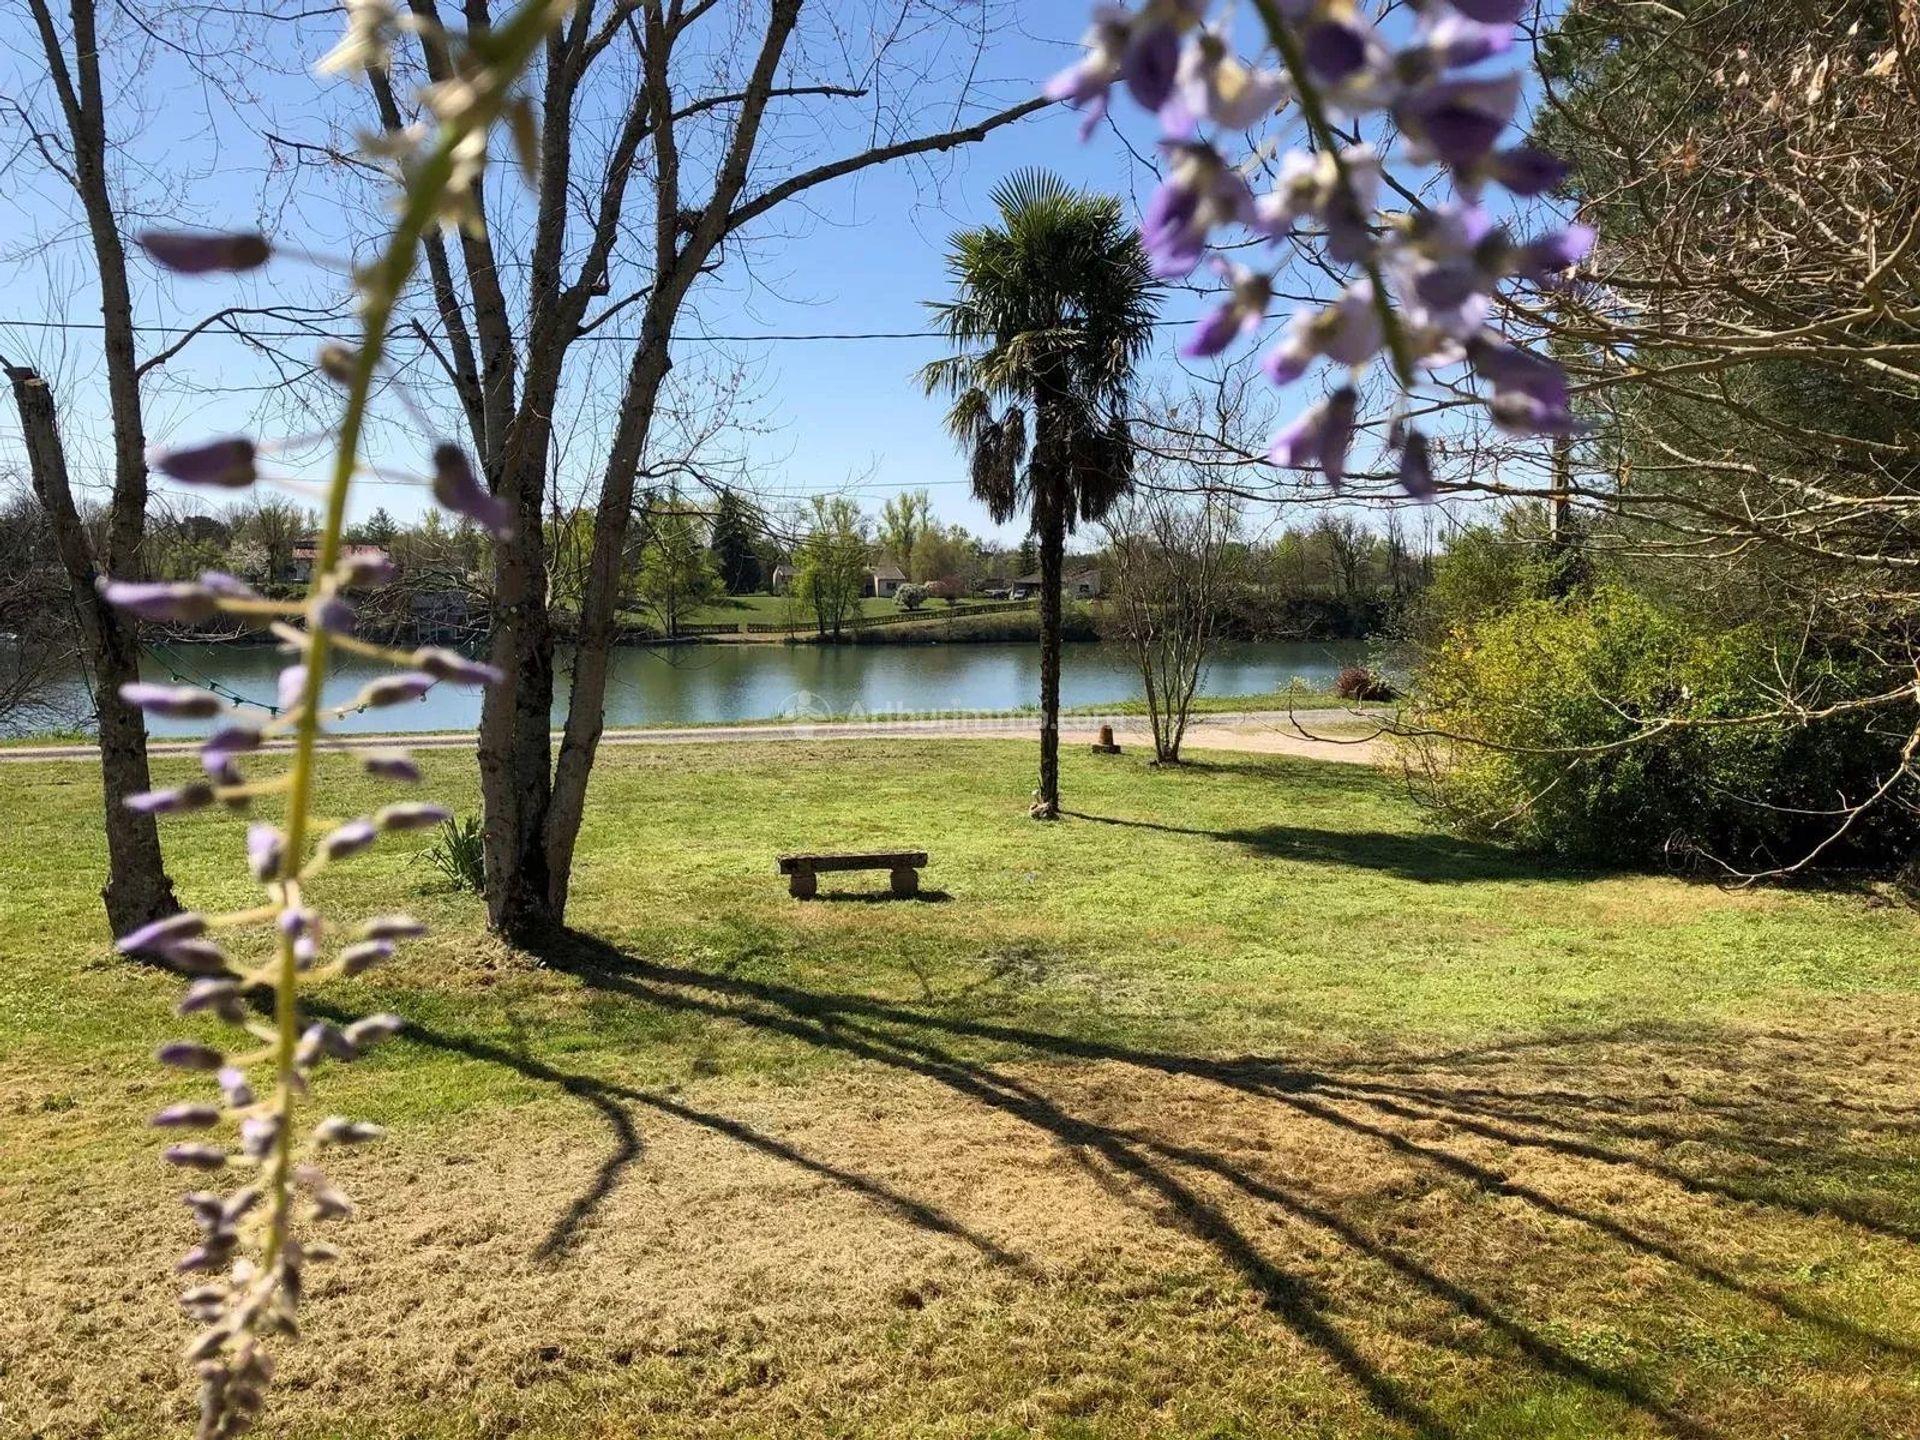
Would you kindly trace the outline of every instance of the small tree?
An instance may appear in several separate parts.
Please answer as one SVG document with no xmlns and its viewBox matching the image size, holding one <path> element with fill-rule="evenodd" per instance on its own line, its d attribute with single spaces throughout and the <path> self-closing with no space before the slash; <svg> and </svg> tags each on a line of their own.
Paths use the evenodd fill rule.
<svg viewBox="0 0 1920 1440">
<path fill-rule="evenodd" d="M 932 529 L 930 496 L 925 488 L 914 491 L 903 492 L 883 503 L 878 530 L 879 545 L 909 580 L 925 579 L 919 564 L 922 543 Z"/>
<path fill-rule="evenodd" d="M 699 517 L 676 500 L 668 502 L 651 514 L 635 584 L 639 600 L 653 612 L 667 638 L 674 638 L 688 613 L 720 597 L 724 590 Z"/>
<path fill-rule="evenodd" d="M 929 587 L 914 583 L 906 583 L 898 587 L 895 597 L 898 604 L 903 610 L 916 611 L 922 608 L 929 596 Z"/>
<path fill-rule="evenodd" d="M 855 503 L 843 497 L 815 496 L 811 502 L 811 527 L 796 556 L 796 572 L 792 589 L 799 603 L 813 614 L 819 635 L 838 637 L 864 593 L 868 560 L 868 544 L 865 521 Z"/>
<path fill-rule="evenodd" d="M 1150 488 L 1127 499 L 1107 528 L 1105 626 L 1128 647 L 1142 680 L 1158 764 L 1178 764 L 1193 701 L 1218 638 L 1220 619 L 1245 551 L 1237 543 L 1240 516 L 1230 501 L 1213 493 L 1194 498 Z"/>
</svg>

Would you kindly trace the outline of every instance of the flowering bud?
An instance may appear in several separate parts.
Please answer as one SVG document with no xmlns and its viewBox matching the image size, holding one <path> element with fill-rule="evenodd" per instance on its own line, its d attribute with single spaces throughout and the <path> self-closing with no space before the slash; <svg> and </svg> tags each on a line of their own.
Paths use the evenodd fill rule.
<svg viewBox="0 0 1920 1440">
<path fill-rule="evenodd" d="M 218 612 L 218 600 L 214 593 L 202 586 L 188 583 L 144 583 L 102 580 L 98 584 L 100 594 L 108 604 L 144 620 L 193 624 L 206 620 Z"/>
<path fill-rule="evenodd" d="M 255 464 L 257 449 L 251 440 L 235 437 L 157 454 L 151 457 L 153 465 L 168 477 L 182 483 L 233 489 L 249 486 L 257 479 Z"/>
<path fill-rule="evenodd" d="M 314 1204 L 314 1219 L 324 1219 L 342 1217 L 352 1213 L 353 1204 L 345 1194 L 331 1185 L 324 1173 L 315 1165 L 305 1163 L 295 1166 L 294 1175 L 295 1181 L 311 1198 Z"/>
<path fill-rule="evenodd" d="M 165 944 L 155 952 L 177 969 L 188 973 L 205 974 L 223 974 L 227 968 L 227 957 L 214 942 L 202 939 L 185 939 Z"/>
<path fill-rule="evenodd" d="M 387 806 L 378 811 L 374 818 L 380 828 L 391 831 L 407 831 L 431 828 L 452 819 L 452 812 L 445 807 L 430 803 L 401 803 Z"/>
<path fill-rule="evenodd" d="M 321 841 L 320 849 L 329 860 L 340 860 L 362 851 L 372 844 L 377 837 L 377 832 L 371 820 L 360 818 L 343 824 Z"/>
<path fill-rule="evenodd" d="M 380 778 L 403 783 L 417 783 L 421 778 L 421 772 L 416 762 L 404 752 L 396 750 L 379 750 L 364 753 L 362 760 L 363 768 L 370 774 Z"/>
<path fill-rule="evenodd" d="M 145 231 L 136 237 L 138 243 L 156 263 L 177 273 L 194 275 L 225 272 L 244 272 L 263 266 L 271 258 L 272 248 L 265 236 L 251 232 L 231 232 Z"/>
<path fill-rule="evenodd" d="M 444 443 L 436 447 L 433 456 L 434 472 L 432 488 L 436 500 L 447 509 L 472 520 L 482 528 L 496 535 L 505 535 L 510 528 L 511 512 L 507 505 L 487 491 L 478 478 L 466 453 L 458 445 Z"/>
<path fill-rule="evenodd" d="M 217 1081 L 221 1088 L 226 1102 L 231 1108 L 242 1109 L 253 1105 L 256 1099 L 255 1094 L 244 1072 L 236 1067 L 225 1067 L 218 1072 Z"/>
<path fill-rule="evenodd" d="M 225 1151 L 217 1147 L 201 1144 L 186 1143 L 169 1146 L 163 1152 L 163 1158 L 170 1163 L 193 1169 L 214 1170 L 222 1168 L 227 1164 L 228 1156 Z"/>
<path fill-rule="evenodd" d="M 339 958 L 342 974 L 346 976 L 355 976 L 391 957 L 395 951 L 393 941 L 385 939 L 372 939 L 348 947 L 341 952 Z"/>
<path fill-rule="evenodd" d="M 281 911 L 276 922 L 282 933 L 290 937 L 296 937 L 317 930 L 319 926 L 319 917 L 312 909 L 304 907 L 295 907 Z"/>
<path fill-rule="evenodd" d="M 214 1327 L 205 1331 L 194 1339 L 185 1349 L 184 1358 L 190 1362 L 206 1359 L 218 1353 L 232 1336 L 232 1332 L 224 1327 Z"/>
<path fill-rule="evenodd" d="M 392 581 L 395 571 L 392 561 L 384 555 L 375 553 L 364 553 L 349 556 L 340 563 L 337 572 L 342 588 L 372 588 L 384 585 Z"/>
<path fill-rule="evenodd" d="M 311 612 L 314 625 L 335 634 L 351 634 L 356 620 L 356 612 L 353 606 L 339 595 L 328 595 L 317 603 Z"/>
<path fill-rule="evenodd" d="M 209 1236 L 184 1254 L 174 1267 L 181 1274 L 220 1269 L 233 1249 L 234 1239 L 229 1233 Z M 203 1149 L 207 1147 L 175 1146 L 172 1150 Z M 201 1163 L 198 1168 L 219 1168 Z M 175 1161 L 190 1164 L 196 1162 Z M 169 1151 L 168 1159 L 173 1158 Z"/>
<path fill-rule="evenodd" d="M 229 788 L 243 786 L 246 779 L 229 752 L 209 747 L 203 747 L 200 757 L 202 767 L 212 785 Z M 241 809 L 246 807 L 249 798 L 244 795 L 229 795 L 225 803 L 231 808 Z"/>
<path fill-rule="evenodd" d="M 410 661 L 415 667 L 437 679 L 464 684 L 492 685 L 501 683 L 504 678 L 503 673 L 496 667 L 461 655 L 451 650 L 427 647 L 414 651 Z"/>
<path fill-rule="evenodd" d="M 262 1188 L 257 1185 L 249 1185 L 235 1191 L 227 1197 L 221 1208 L 223 1222 L 230 1225 L 237 1221 L 254 1208 L 263 1196 Z"/>
<path fill-rule="evenodd" d="M 213 786 L 205 781 L 197 781 L 175 788 L 141 793 L 127 797 L 124 803 L 126 807 L 139 813 L 158 815 L 183 813 L 202 808 L 212 803 L 216 797 Z"/>
<path fill-rule="evenodd" d="M 295 1062 L 303 1068 L 309 1068 L 327 1055 L 345 1062 L 358 1057 L 358 1052 L 334 1026 L 317 1021 L 304 1031 L 296 1047 Z"/>
<path fill-rule="evenodd" d="M 358 703 L 370 709 L 420 699 L 437 683 L 433 676 L 417 671 L 407 671 L 373 681 L 365 687 L 358 698 Z"/>
<path fill-rule="evenodd" d="M 263 739 L 260 725 L 252 719 L 235 717 L 229 719 L 204 742 L 203 752 L 245 753 L 258 749 Z"/>
<path fill-rule="evenodd" d="M 208 691 L 191 686 L 173 687 L 134 681 L 121 686 L 118 693 L 123 700 L 146 712 L 170 719 L 202 719 L 218 717 L 229 708 L 219 697 Z"/>
<path fill-rule="evenodd" d="M 206 571 L 199 576 L 198 584 L 219 597 L 246 600 L 256 600 L 260 598 L 258 592 L 238 578 L 224 572 Z"/>
<path fill-rule="evenodd" d="M 362 924 L 358 933 L 365 939 L 394 939 L 416 938 L 428 933 L 426 925 L 411 916 L 394 914 L 371 918 Z"/>
<path fill-rule="evenodd" d="M 351 385 L 358 357 L 355 351 L 337 342 L 329 342 L 320 348 L 317 358 L 317 365 L 322 374 L 337 384 Z"/>
<path fill-rule="evenodd" d="M 165 948 L 201 935 L 207 928 L 206 916 L 196 912 L 186 912 L 149 923 L 122 937 L 116 943 L 116 949 L 127 954 L 164 954 Z"/>
<path fill-rule="evenodd" d="M 211 1008 L 223 1018 L 236 1021 L 245 1017 L 239 1004 L 240 982 L 230 978 L 206 978 L 194 981 L 187 989 L 176 1008 L 177 1013 L 184 1015 Z"/>
<path fill-rule="evenodd" d="M 357 1048 L 363 1049 L 367 1046 L 393 1036 L 403 1030 L 404 1022 L 399 1016 L 387 1012 L 363 1018 L 349 1025 L 343 1033 L 346 1041 Z"/>
<path fill-rule="evenodd" d="M 183 1040 L 166 1043 L 156 1053 L 156 1059 L 162 1064 L 178 1068 L 205 1071 L 216 1071 L 224 1065 L 224 1058 L 218 1051 L 197 1042 Z"/>
<path fill-rule="evenodd" d="M 316 1126 L 313 1133 L 316 1143 L 349 1145 L 363 1143 L 376 1139 L 385 1133 L 383 1128 L 370 1122 L 352 1121 L 340 1116 L 329 1116 Z"/>
<path fill-rule="evenodd" d="M 276 1114 L 252 1115 L 241 1122 L 240 1137 L 243 1151 L 250 1159 L 263 1160 L 271 1153 L 281 1132 L 282 1125 L 281 1118 Z"/>
<path fill-rule="evenodd" d="M 307 667 L 303 664 L 295 664 L 282 669 L 277 680 L 277 699 L 280 709 L 290 711 L 300 706 L 303 700 L 307 677 Z"/>
<path fill-rule="evenodd" d="M 284 858 L 284 835 L 274 826 L 262 822 L 249 825 L 247 837 L 247 854 L 249 871 L 257 881 L 264 883 L 277 878 L 282 870 Z"/>
<path fill-rule="evenodd" d="M 218 1123 L 220 1113 L 217 1107 L 204 1104 L 184 1103 L 170 1106 L 152 1116 L 148 1124 L 156 1128 L 206 1128 Z"/>
</svg>

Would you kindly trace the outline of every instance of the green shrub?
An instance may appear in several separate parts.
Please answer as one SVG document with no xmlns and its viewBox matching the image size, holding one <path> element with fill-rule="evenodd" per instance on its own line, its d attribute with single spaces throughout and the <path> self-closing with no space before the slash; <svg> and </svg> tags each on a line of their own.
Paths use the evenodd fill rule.
<svg viewBox="0 0 1920 1440">
<path fill-rule="evenodd" d="M 1837 830 L 1842 806 L 1863 800 L 1897 769 L 1910 716 L 1868 710 L 1811 723 L 1714 724 L 1778 709 L 1783 664 L 1792 666 L 1798 693 L 1819 703 L 1882 692 L 1898 682 L 1864 656 L 1837 650 L 1804 654 L 1802 636 L 1781 637 L 1758 625 L 1708 633 L 1622 589 L 1603 588 L 1581 597 L 1527 600 L 1452 629 L 1428 650 L 1414 679 L 1412 724 L 1490 745 L 1429 736 L 1404 742 L 1419 793 L 1453 827 L 1582 861 L 1621 864 L 1662 863 L 1756 871 L 1800 861 Z M 1885 865 L 1904 862 L 1920 835 L 1910 786 L 1857 820 L 1819 856 L 1822 864 Z"/>
</svg>

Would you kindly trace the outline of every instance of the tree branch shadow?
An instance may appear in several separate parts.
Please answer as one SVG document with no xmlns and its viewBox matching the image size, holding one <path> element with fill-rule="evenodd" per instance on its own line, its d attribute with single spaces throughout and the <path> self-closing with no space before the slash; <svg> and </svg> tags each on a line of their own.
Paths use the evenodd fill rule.
<svg viewBox="0 0 1920 1440">
<path fill-rule="evenodd" d="M 767 1031 L 932 1080 L 974 1101 L 1018 1118 L 1140 1183 L 1186 1230 L 1210 1245 L 1291 1328 L 1349 1378 L 1381 1414 L 1422 1437 L 1449 1434 L 1446 1424 L 1399 1382 L 1379 1372 L 1329 1317 L 1330 1299 L 1309 1280 L 1275 1265 L 1220 1207 L 1177 1176 L 1181 1166 L 1224 1179 L 1238 1190 L 1328 1231 L 1435 1298 L 1503 1335 L 1527 1360 L 1637 1410 L 1674 1435 L 1705 1438 L 1715 1433 L 1706 1423 L 1681 1411 L 1632 1374 L 1584 1358 L 1404 1251 L 1355 1228 L 1351 1222 L 1194 1147 L 1176 1147 L 1073 1115 L 1047 1096 L 983 1064 L 966 1060 L 940 1039 L 966 1038 L 1015 1045 L 1042 1057 L 1114 1061 L 1175 1075 L 1199 1077 L 1288 1106 L 1314 1121 L 1343 1129 L 1493 1193 L 1510 1196 L 1790 1318 L 1891 1354 L 1915 1355 L 1915 1347 L 1746 1280 L 1612 1216 L 1580 1208 L 1347 1112 L 1336 1102 L 1372 1106 L 1391 1116 L 1395 1099 L 1330 1073 L 1267 1059 L 1220 1061 L 1141 1050 L 981 1021 L 933 1015 L 864 996 L 826 993 L 651 964 L 592 937 L 572 935 L 543 957 L 594 987 L 648 1004 Z M 1903 1239 L 1908 1233 L 1834 1206 L 1755 1196 L 1600 1146 L 1549 1136 L 1523 1136 L 1510 1143 L 1546 1145 L 1581 1158 L 1640 1167 L 1695 1192 L 1776 1205 Z"/>
</svg>

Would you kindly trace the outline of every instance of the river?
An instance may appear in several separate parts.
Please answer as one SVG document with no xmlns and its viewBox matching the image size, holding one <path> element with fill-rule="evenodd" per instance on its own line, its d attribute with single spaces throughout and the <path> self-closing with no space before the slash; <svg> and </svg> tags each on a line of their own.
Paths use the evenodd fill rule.
<svg viewBox="0 0 1920 1440">
<path fill-rule="evenodd" d="M 1032 643 L 843 646 L 763 644 L 718 644 L 616 650 L 607 704 L 608 726 L 670 726 L 840 714 L 998 711 L 1037 704 L 1040 650 Z M 1296 679 L 1309 689 L 1326 690 L 1342 667 L 1365 657 L 1363 642 L 1244 642 L 1222 646 L 1205 677 L 1204 694 L 1269 694 Z M 164 646 L 150 652 L 143 671 L 150 680 L 213 681 L 230 694 L 271 702 L 281 658 L 271 646 L 216 644 Z M 1083 641 L 1064 646 L 1062 690 L 1065 707 L 1093 706 L 1139 696 L 1140 682 L 1119 646 Z M 442 685 L 418 702 L 345 717 L 333 728 L 342 732 L 465 730 L 477 727 L 481 699 L 475 690 Z M 325 691 L 330 705 L 350 701 L 368 677 L 385 671 L 377 665 L 347 656 Z M 194 734 L 205 727 L 152 720 L 153 734 Z M 563 653 L 554 722 L 564 718 L 567 656 Z M 83 695 L 76 675 L 68 688 Z"/>
</svg>

